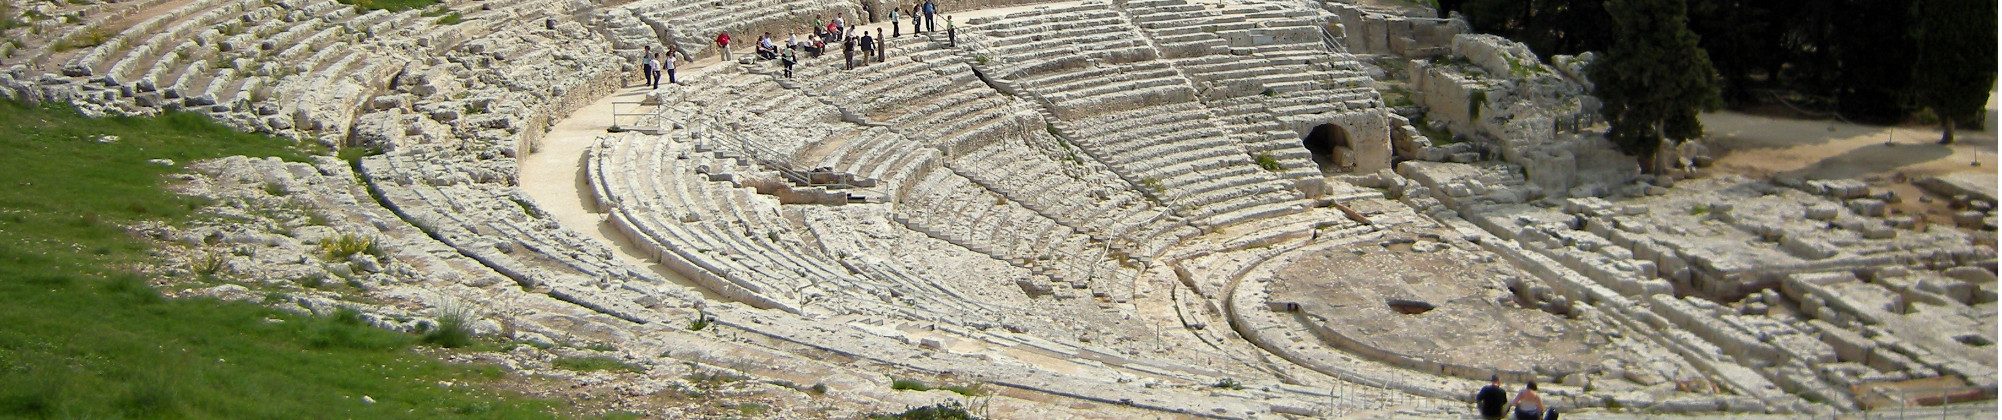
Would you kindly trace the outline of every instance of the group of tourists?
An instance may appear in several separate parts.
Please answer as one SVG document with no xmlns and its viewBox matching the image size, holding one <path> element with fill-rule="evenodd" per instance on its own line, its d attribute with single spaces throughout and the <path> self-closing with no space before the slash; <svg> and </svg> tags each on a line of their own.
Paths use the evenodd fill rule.
<svg viewBox="0 0 2002 420">
<path fill-rule="evenodd" d="M 869 30 L 850 27 L 844 16 L 837 15 L 829 21 L 817 15 L 805 31 L 787 34 L 783 42 L 776 40 L 769 31 L 758 37 L 755 46 L 755 60 L 779 60 L 784 68 L 784 76 L 790 78 L 793 74 L 793 68 L 799 61 L 797 54 L 802 51 L 816 58 L 826 52 L 829 45 L 839 45 L 843 53 L 844 69 L 852 69 L 857 66 L 858 54 L 864 66 L 870 61 L 883 62 L 887 61 L 887 46 L 889 38 L 902 36 L 899 11 L 894 8 L 888 13 L 892 31 L 887 37 L 879 27 L 871 34 Z M 647 86 L 657 88 L 661 72 L 665 72 L 670 83 L 675 85 L 675 54 L 680 53 L 684 59 L 689 57 L 677 49 L 667 52 L 663 58 L 648 46 L 641 60 Z M 908 14 L 915 35 L 921 32 L 937 32 L 938 7 L 933 0 L 924 0 L 911 8 Z M 727 30 L 718 34 L 714 41 L 721 59 L 726 62 L 733 60 L 731 50 L 732 36 Z M 946 30 L 950 44 L 956 47 L 956 33 L 951 16 L 946 16 Z M 802 40 L 800 33 L 811 33 Z"/>
<path fill-rule="evenodd" d="M 652 89 L 658 89 L 663 72 L 670 84 L 678 84 L 676 77 L 676 54 L 685 59 L 692 60 L 685 52 L 675 48 L 663 48 L 662 52 L 655 52 L 651 45 L 644 48 L 642 58 L 641 68 L 643 72 L 643 85 L 647 86 Z"/>
<path fill-rule="evenodd" d="M 1526 388 L 1518 393 L 1513 400 L 1507 400 L 1507 391 L 1502 386 L 1498 375 L 1491 375 L 1491 384 L 1484 387 L 1475 395 L 1475 400 L 1481 416 L 1486 419 L 1504 419 L 1508 406 L 1514 406 L 1513 412 L 1515 420 L 1557 420 L 1559 415 L 1556 409 L 1547 407 L 1537 392 L 1538 386 L 1533 380 L 1526 383 Z"/>
</svg>

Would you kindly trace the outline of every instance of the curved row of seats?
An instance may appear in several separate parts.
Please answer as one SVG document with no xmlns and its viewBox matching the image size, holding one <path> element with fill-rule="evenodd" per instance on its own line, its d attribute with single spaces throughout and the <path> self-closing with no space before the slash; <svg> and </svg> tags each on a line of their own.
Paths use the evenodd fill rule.
<svg viewBox="0 0 2002 420">
<path fill-rule="evenodd" d="M 473 178 L 480 175 L 464 173 L 436 162 L 469 163 L 465 154 L 401 151 L 362 159 L 361 168 L 370 180 L 370 188 L 383 200 L 383 204 L 436 239 L 528 288 L 547 288 L 551 295 L 608 314 L 644 324 L 647 307 L 665 301 L 685 302 L 692 298 L 678 292 L 656 275 L 627 265 L 601 244 L 563 228 L 549 216 L 528 205 L 530 199 L 511 185 Z"/>
<path fill-rule="evenodd" d="M 1214 226 L 1299 211 L 1299 195 L 1277 177 L 1257 167 L 1244 147 L 1210 121 L 1210 111 L 1199 101 L 1193 83 L 1170 61 L 1145 57 L 1121 56 L 1112 58 L 1087 58 L 1080 66 L 1058 67 L 1030 66 L 999 71 L 1014 78 L 1020 87 L 1046 102 L 1061 119 L 1052 126 L 1141 189 L 1190 220 Z M 1023 12 L 991 20 L 977 19 L 970 31 L 983 37 L 972 49 L 975 54 L 996 54 L 1002 69 L 1012 63 L 1038 60 L 1034 50 L 986 47 L 1037 40 L 1097 48 L 1116 48 L 1120 45 L 1148 45 L 1147 40 L 1118 10 L 1103 4 L 1087 3 L 1075 6 Z M 1105 20 L 1108 24 L 1079 29 L 1046 29 L 1053 22 Z"/>
<path fill-rule="evenodd" d="M 1374 83 L 1353 59 L 1342 59 L 1320 44 L 1320 28 L 1312 26 L 1317 20 L 1312 11 L 1283 5 L 1251 2 L 1220 9 L 1207 8 L 1184 0 L 1138 0 L 1125 3 L 1134 20 L 1195 83 L 1206 88 L 1202 100 L 1212 108 L 1212 116 L 1252 154 L 1270 156 L 1279 163 L 1288 178 L 1315 178 L 1320 175 L 1308 152 L 1299 146 L 1300 134 L 1286 128 L 1285 119 L 1382 107 L 1380 98 L 1371 87 Z"/>
<path fill-rule="evenodd" d="M 103 43 L 72 54 L 60 66 L 64 75 L 80 82 L 75 86 L 107 106 L 129 114 L 148 114 L 164 110 L 180 110 L 204 113 L 240 129 L 303 138 L 326 136 L 341 138 L 370 95 L 388 86 L 390 77 L 415 59 L 409 44 L 444 50 L 451 41 L 479 36 L 503 16 L 518 17 L 506 2 L 485 2 L 473 7 L 466 2 L 450 2 L 442 8 L 461 8 L 469 16 L 464 24 L 445 26 L 419 9 L 401 12 L 365 11 L 331 0 L 294 0 L 259 2 L 236 0 L 203 0 L 172 6 L 138 2 L 121 13 L 150 13 L 154 15 L 123 28 Z"/>
<path fill-rule="evenodd" d="M 818 238 L 799 231 L 782 214 L 777 200 L 716 176 L 726 174 L 738 177 L 756 176 L 757 170 L 734 158 L 718 157 L 718 152 L 700 152 L 702 140 L 690 139 L 691 130 L 678 130 L 665 136 L 630 134 L 602 137 L 587 157 L 591 183 L 601 206 L 611 209 L 614 224 L 652 253 L 652 257 L 733 299 L 798 313 L 865 314 L 910 319 L 952 318 L 990 313 L 950 287 L 888 267 L 870 267 L 813 251 Z M 890 302 L 907 302 L 916 308 L 883 305 Z"/>
</svg>

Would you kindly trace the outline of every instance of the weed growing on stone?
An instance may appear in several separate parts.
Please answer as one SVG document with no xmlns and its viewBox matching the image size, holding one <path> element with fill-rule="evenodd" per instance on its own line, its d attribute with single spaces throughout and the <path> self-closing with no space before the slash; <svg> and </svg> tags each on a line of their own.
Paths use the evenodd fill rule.
<svg viewBox="0 0 2002 420">
<path fill-rule="evenodd" d="M 905 390 L 912 391 L 929 391 L 931 388 L 919 380 L 911 379 L 895 379 L 891 385 L 891 389 L 903 391 Z"/>
<path fill-rule="evenodd" d="M 1259 167 L 1270 172 L 1277 172 L 1282 169 L 1280 163 L 1269 153 L 1260 153 L 1256 158 L 1256 162 Z"/>
<path fill-rule="evenodd" d="M 643 373 L 644 369 L 618 360 L 610 357 L 599 356 L 591 357 L 567 357 L 559 358 L 552 362 L 552 366 L 556 368 L 580 372 L 603 371 L 623 371 L 635 373 Z"/>
<path fill-rule="evenodd" d="M 324 255 L 330 260 L 338 261 L 359 253 L 377 254 L 381 253 L 374 237 L 349 234 L 342 235 L 324 240 L 319 244 Z"/>
</svg>

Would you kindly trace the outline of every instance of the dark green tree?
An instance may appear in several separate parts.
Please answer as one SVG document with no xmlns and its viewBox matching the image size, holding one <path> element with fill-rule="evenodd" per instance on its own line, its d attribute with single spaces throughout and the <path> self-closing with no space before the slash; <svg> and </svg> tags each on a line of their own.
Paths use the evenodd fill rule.
<svg viewBox="0 0 2002 420">
<path fill-rule="evenodd" d="M 1607 136 L 1625 152 L 1640 159 L 1643 168 L 1653 169 L 1653 159 L 1663 139 L 1678 142 L 1702 136 L 1703 129 L 1697 114 L 1720 103 L 1716 74 L 1696 35 L 1688 29 L 1685 0 L 1607 0 L 1605 6 L 1617 28 L 1615 41 L 1604 56 L 1589 69 L 1589 76 L 1595 85 L 1594 95 L 1604 102 L 1602 113 L 1612 126 Z"/>
<path fill-rule="evenodd" d="M 1997 8 L 1997 0 L 1917 0 L 1914 5 L 1914 38 L 1917 42 L 1917 60 L 1912 69 L 1912 98 L 1916 105 L 1932 110 L 1942 125 L 1943 133 L 1940 144 L 1949 144 L 1954 141 L 1956 124 L 1960 120 L 1976 119 L 1995 82 L 1997 71 L 1994 65 L 1996 61 L 1997 29 L 1994 13 Z"/>
<path fill-rule="evenodd" d="M 1608 46 L 1612 31 L 1603 6 L 1603 0 L 1465 0 L 1455 5 L 1472 28 L 1479 32 L 1499 35 L 1524 44 L 1543 57 L 1555 54 L 1573 54 L 1600 50 Z M 1441 13 L 1447 10 L 1447 3 L 1441 2 Z"/>
</svg>

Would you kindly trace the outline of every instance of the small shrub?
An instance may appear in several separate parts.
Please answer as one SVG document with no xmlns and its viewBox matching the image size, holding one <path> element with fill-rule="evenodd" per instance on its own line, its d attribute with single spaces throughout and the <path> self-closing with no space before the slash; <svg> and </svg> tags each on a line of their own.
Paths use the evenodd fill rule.
<svg viewBox="0 0 2002 420">
<path fill-rule="evenodd" d="M 741 403 L 736 408 L 739 414 L 753 417 L 760 416 L 766 413 L 770 410 L 767 406 L 757 403 Z"/>
<path fill-rule="evenodd" d="M 1707 214 L 1711 212 L 1711 208 L 1706 204 L 1698 204 L 1689 210 L 1688 214 L 1692 216 L 1701 216 Z"/>
<path fill-rule="evenodd" d="M 1487 96 L 1485 90 L 1474 90 L 1469 94 L 1468 105 L 1468 113 L 1470 120 L 1479 121 L 1480 111 L 1487 101 Z"/>
<path fill-rule="evenodd" d="M 1258 166 L 1270 172 L 1277 172 L 1281 170 L 1280 163 L 1269 153 L 1262 153 L 1255 158 Z"/>
<path fill-rule="evenodd" d="M 607 343 L 593 343 L 586 347 L 586 349 L 594 351 L 606 352 L 610 352 L 617 351 L 615 347 Z"/>
<path fill-rule="evenodd" d="M 276 197 L 284 197 L 289 195 L 290 193 L 284 186 L 277 184 L 270 184 L 268 183 L 263 185 L 262 190 L 269 195 Z"/>
<path fill-rule="evenodd" d="M 701 331 L 707 328 L 711 322 L 704 312 L 698 311 L 698 315 L 689 325 L 688 330 L 693 331 Z"/>
<path fill-rule="evenodd" d="M 624 371 L 634 373 L 643 373 L 644 369 L 609 357 L 599 356 L 592 357 L 565 357 L 556 359 L 551 365 L 556 368 L 580 372 L 603 371 L 607 370 L 616 371 Z"/>
<path fill-rule="evenodd" d="M 1149 177 L 1141 180 L 1143 186 L 1157 193 L 1164 191 L 1160 179 Z"/>
<path fill-rule="evenodd" d="M 190 264 L 190 271 L 201 277 L 208 277 L 220 273 L 226 267 L 227 255 L 216 253 L 207 253 L 195 259 Z"/>
<path fill-rule="evenodd" d="M 990 57 L 986 55 L 977 55 L 975 58 L 975 63 L 985 65 L 990 61 Z"/>
<path fill-rule="evenodd" d="M 818 396 L 825 395 L 829 388 L 823 383 L 817 383 L 807 389 L 808 392 L 814 395 Z"/>
<path fill-rule="evenodd" d="M 331 260 L 338 260 L 347 258 L 358 253 L 380 254 L 380 250 L 377 245 L 374 237 L 349 234 L 343 234 L 337 237 L 324 240 L 320 243 L 321 251 Z"/>
<path fill-rule="evenodd" d="M 454 25 L 462 22 L 463 20 L 462 15 L 455 11 L 440 18 L 436 21 L 440 25 Z"/>
<path fill-rule="evenodd" d="M 1261 96 L 1271 97 L 1276 96 L 1277 92 L 1275 89 L 1269 87 L 1264 89 L 1260 93 Z"/>
<path fill-rule="evenodd" d="M 423 335 L 423 342 L 446 348 L 457 348 L 471 345 L 473 341 L 469 315 L 466 310 L 456 305 L 444 305 L 439 308 L 439 312 L 436 318 L 437 326 Z"/>
<path fill-rule="evenodd" d="M 1215 383 L 1211 385 L 1214 388 L 1236 390 L 1240 390 L 1245 388 L 1240 383 L 1232 378 L 1224 377 L 1226 378 L 1221 378 Z"/>
</svg>

